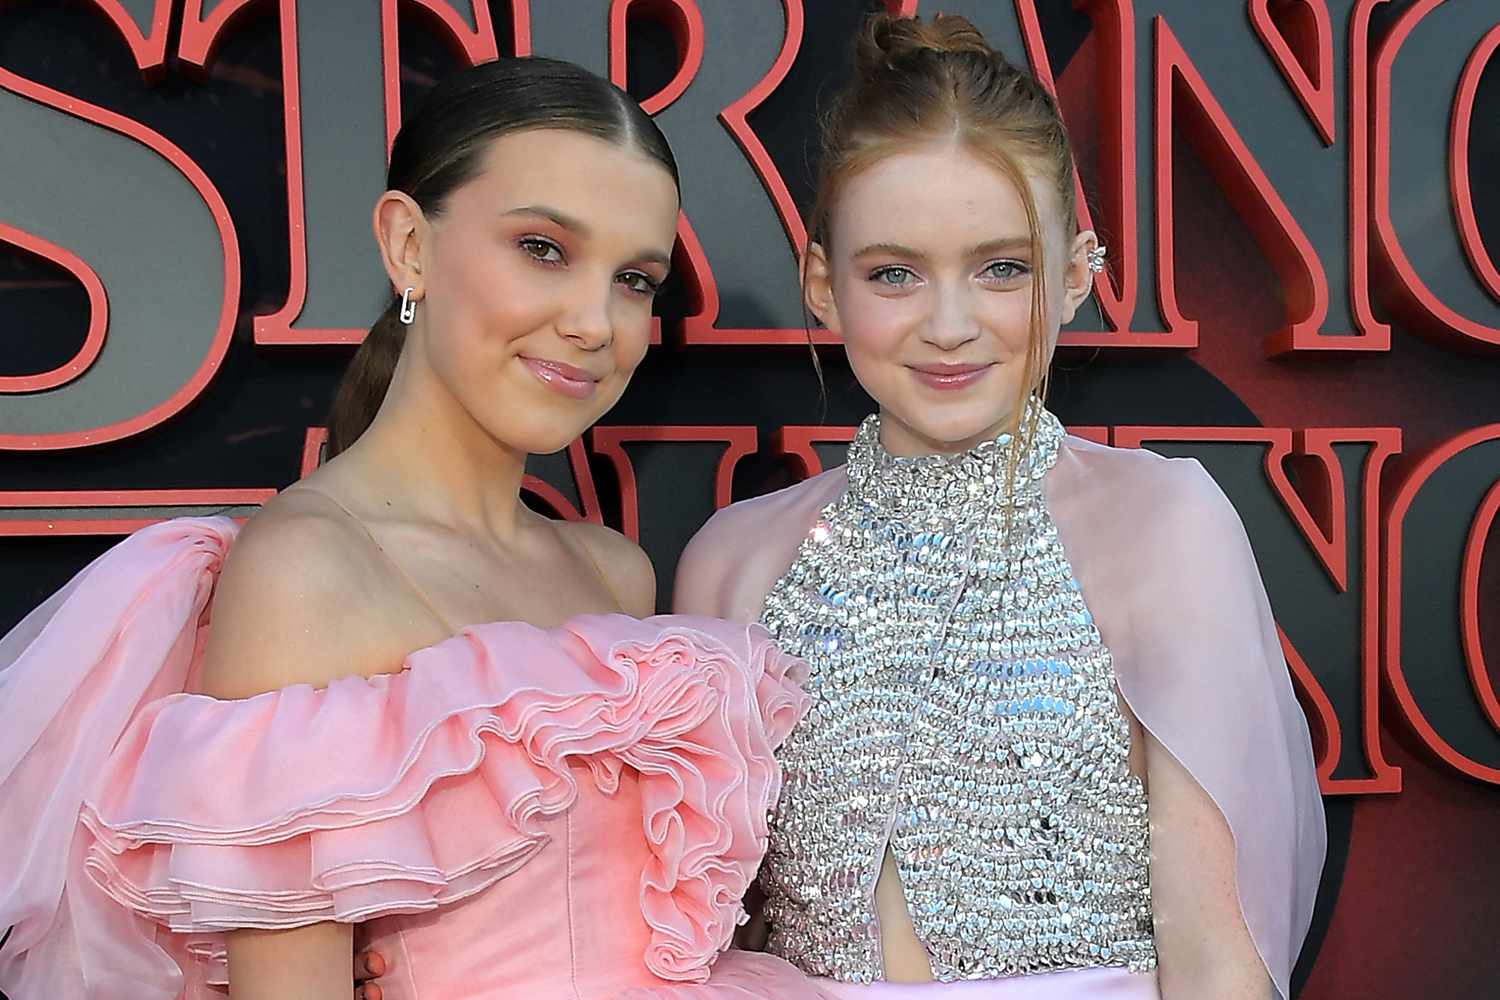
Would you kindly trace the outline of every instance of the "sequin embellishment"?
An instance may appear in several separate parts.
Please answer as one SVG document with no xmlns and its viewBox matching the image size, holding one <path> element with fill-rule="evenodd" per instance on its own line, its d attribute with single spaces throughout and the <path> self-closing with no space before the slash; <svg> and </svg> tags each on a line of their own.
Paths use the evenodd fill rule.
<svg viewBox="0 0 1500 1000">
<path fill-rule="evenodd" d="M 1005 435 L 961 455 L 895 459 L 880 446 L 878 417 L 865 421 L 850 448 L 848 491 L 824 510 L 791 567 L 769 594 L 762 621 L 788 650 L 810 661 L 812 708 L 778 755 L 786 773 L 762 876 L 772 930 L 769 949 L 809 973 L 857 983 L 882 978 L 873 894 L 887 842 L 896 860 L 915 928 L 942 982 L 1102 966 L 1155 967 L 1149 884 L 1149 835 L 1144 788 L 1128 769 L 1130 730 L 1118 704 L 1110 654 L 1095 627 L 1043 499 L 1042 480 L 1055 463 L 1064 433 L 1056 418 L 1033 402 L 1034 442 L 1015 470 L 1010 498 L 1003 489 L 1011 438 Z"/>
</svg>

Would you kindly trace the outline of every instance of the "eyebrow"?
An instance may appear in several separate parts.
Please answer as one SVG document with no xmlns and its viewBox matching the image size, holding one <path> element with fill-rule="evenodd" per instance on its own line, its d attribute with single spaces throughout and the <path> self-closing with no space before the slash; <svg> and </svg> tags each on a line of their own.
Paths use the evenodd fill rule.
<svg viewBox="0 0 1500 1000">
<path fill-rule="evenodd" d="M 665 253 L 659 250 L 643 250 L 635 255 L 634 259 L 642 263 L 651 263 L 658 264 L 670 272 L 672 266 L 670 253 Z"/>
<path fill-rule="evenodd" d="M 538 216 L 546 219 L 584 239 L 588 239 L 592 234 L 592 228 L 583 221 L 547 206 L 539 205 L 526 205 L 502 213 L 506 216 Z M 671 270 L 671 254 L 657 249 L 646 249 L 638 252 L 633 259 L 643 263 L 654 263 Z"/>
<path fill-rule="evenodd" d="M 986 256 L 991 254 L 1022 249 L 1030 249 L 1031 241 L 1029 236 L 1011 236 L 990 240 L 968 248 L 965 252 L 966 257 Z M 854 258 L 883 254 L 922 260 L 926 259 L 927 255 L 921 251 L 901 244 L 883 242 L 866 245 L 853 254 Z"/>
<path fill-rule="evenodd" d="M 591 228 L 583 221 L 552 208 L 541 205 L 528 205 L 511 209 L 503 214 L 507 216 L 526 215 L 539 216 L 553 222 L 559 226 L 585 238 L 591 236 Z"/>
</svg>

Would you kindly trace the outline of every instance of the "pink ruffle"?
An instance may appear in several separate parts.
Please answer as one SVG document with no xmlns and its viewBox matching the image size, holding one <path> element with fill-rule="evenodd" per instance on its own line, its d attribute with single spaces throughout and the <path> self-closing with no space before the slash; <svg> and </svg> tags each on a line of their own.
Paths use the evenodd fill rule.
<svg viewBox="0 0 1500 1000">
<path fill-rule="evenodd" d="M 193 952 L 216 965 L 222 961 L 222 931 L 233 928 L 286 928 L 327 920 L 350 922 L 437 908 L 476 893 L 519 868 L 548 841 L 541 822 L 568 810 L 577 793 L 574 764 L 583 764 L 600 790 L 612 791 L 624 766 L 638 770 L 650 862 L 641 877 L 641 909 L 652 932 L 644 964 L 663 980 L 701 983 L 743 916 L 741 900 L 765 848 L 768 812 L 780 790 L 772 752 L 804 709 L 800 661 L 779 654 L 762 629 L 708 619 L 593 616 L 548 632 L 515 622 L 481 626 L 411 656 L 400 674 L 338 680 L 322 690 L 299 685 L 236 702 L 178 693 L 141 711 L 110 756 L 80 816 L 91 837 L 84 860 L 92 880 L 119 903 L 193 939 Z"/>
</svg>

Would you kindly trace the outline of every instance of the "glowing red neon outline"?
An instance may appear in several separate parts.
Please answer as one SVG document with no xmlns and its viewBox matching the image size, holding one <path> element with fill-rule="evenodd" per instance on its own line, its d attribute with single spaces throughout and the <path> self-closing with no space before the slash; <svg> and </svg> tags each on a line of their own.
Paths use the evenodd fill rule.
<svg viewBox="0 0 1500 1000">
<path fill-rule="evenodd" d="M 304 478 L 316 470 L 321 463 L 323 452 L 328 440 L 329 432 L 326 427 L 308 427 L 305 432 L 299 472 L 299 478 Z"/>
<path fill-rule="evenodd" d="M 625 89 L 628 77 L 627 56 L 627 19 L 632 6 L 641 6 L 647 15 L 664 22 L 672 29 L 680 63 L 672 79 L 657 93 L 640 104 L 647 114 L 654 115 L 668 108 L 682 95 L 701 69 L 705 48 L 705 31 L 701 12 L 692 0 L 611 0 L 609 15 L 609 77 L 620 89 Z"/>
<path fill-rule="evenodd" d="M 269 345 L 351 345 L 361 343 L 368 331 L 362 328 L 296 328 L 292 326 L 306 304 L 308 284 L 307 246 L 305 237 L 306 213 L 301 134 L 299 48 L 295 0 L 279 0 L 281 39 L 288 217 L 289 286 L 285 303 L 275 312 L 254 317 L 254 342 Z M 435 23 L 443 27 L 457 52 L 472 63 L 499 57 L 491 18 L 485 3 L 474 5 L 477 29 L 470 30 L 448 4 L 438 0 L 405 0 L 435 18 Z M 381 0 L 382 70 L 387 146 L 392 142 L 400 123 L 398 34 L 396 28 L 396 0 Z M 194 42 L 204 51 L 217 40 L 206 34 Z M 217 11 L 213 21 L 223 27 Z"/>
<path fill-rule="evenodd" d="M 119 0 L 90 0 L 98 11 L 110 19 L 129 47 L 139 69 L 149 78 L 154 77 L 165 64 L 171 13 L 174 0 L 156 0 L 148 29 L 144 33 L 133 16 L 126 10 Z"/>
<path fill-rule="evenodd" d="M 197 398 L 216 373 L 229 345 L 237 313 L 240 283 L 240 260 L 237 236 L 225 202 L 200 167 L 179 148 L 160 134 L 133 120 L 32 81 L 0 67 L 0 86 L 24 97 L 118 133 L 138 142 L 166 160 L 192 185 L 205 204 L 218 231 L 224 258 L 224 285 L 219 320 L 202 362 L 183 385 L 165 400 L 138 415 L 97 428 L 50 434 L 0 434 L 0 450 L 57 450 L 83 447 L 119 440 L 137 434 L 168 420 Z"/>
<path fill-rule="evenodd" d="M 668 426 L 636 426 L 595 427 L 592 431 L 593 451 L 609 460 L 617 476 L 621 499 L 621 532 L 639 543 L 639 495 L 633 465 L 623 444 L 647 442 L 723 443 L 727 446 L 718 463 L 715 484 L 715 508 L 720 509 L 732 502 L 733 473 L 740 459 L 755 452 L 758 446 L 758 429 L 752 425 Z"/>
<path fill-rule="evenodd" d="M 488 3 L 483 0 L 471 4 L 470 9 L 474 12 L 476 28 L 470 29 L 449 3 L 439 0 L 381 0 L 381 49 L 387 156 L 399 129 L 402 117 L 401 99 L 398 6 L 403 2 L 430 16 L 456 54 L 471 66 L 500 58 Z"/>
<path fill-rule="evenodd" d="M 786 33 L 777 59 L 753 88 L 720 112 L 719 118 L 749 160 L 773 204 L 789 240 L 791 250 L 799 259 L 807 241 L 807 233 L 789 191 L 764 146 L 747 123 L 747 116 L 771 94 L 790 70 L 802 41 L 804 22 L 803 0 L 782 0 L 786 21 Z M 679 233 L 681 249 L 700 294 L 702 311 L 682 318 L 682 341 L 686 344 L 752 345 L 805 344 L 810 331 L 802 329 L 717 329 L 719 301 L 716 279 L 699 242 L 686 226 Z M 810 330 L 814 343 L 837 344 L 838 338 L 823 328 Z"/>
<path fill-rule="evenodd" d="M 1246 442 L 1266 445 L 1263 466 L 1269 484 L 1333 583 L 1342 592 L 1348 589 L 1347 511 L 1342 467 L 1333 450 L 1334 443 L 1371 444 L 1365 460 L 1360 491 L 1363 536 L 1360 540 L 1364 582 L 1360 595 L 1360 669 L 1362 749 L 1371 777 L 1334 780 L 1330 777 L 1340 758 L 1318 761 L 1321 788 L 1325 795 L 1394 794 L 1402 789 L 1401 769 L 1386 761 L 1380 741 L 1380 602 L 1381 532 L 1380 485 L 1386 461 L 1401 451 L 1400 428 L 1312 428 L 1294 432 L 1290 428 L 1176 427 L 1114 427 L 1113 440 L 1117 447 L 1143 447 L 1145 442 Z M 1325 509 L 1326 530 L 1305 499 L 1292 486 L 1284 465 L 1292 455 L 1318 461 L 1329 486 L 1326 494 L 1314 497 Z M 1331 702 L 1299 655 L 1288 654 L 1288 665 L 1306 703 L 1321 713 Z M 1327 727 L 1325 752 L 1342 747 L 1342 734 L 1336 718 L 1330 715 L 1319 720 Z M 1283 636 L 1283 646 L 1289 648 L 1291 643 Z"/>
<path fill-rule="evenodd" d="M 293 329 L 293 324 L 305 305 L 308 286 L 308 267 L 305 231 L 305 201 L 301 131 L 299 49 L 295 0 L 279 0 L 284 121 L 286 186 L 288 215 L 289 285 L 285 303 L 273 313 L 254 317 L 253 338 L 256 344 L 274 345 L 311 344 L 359 344 L 368 331 L 360 329 Z"/>
<path fill-rule="evenodd" d="M 1323 740 L 1322 752 L 1316 763 L 1316 772 L 1323 794 L 1356 794 L 1333 777 L 1342 753 L 1342 733 L 1333 705 L 1313 673 L 1278 623 L 1277 634 L 1291 673 L 1298 683 L 1297 692 L 1305 710 L 1310 709 L 1309 721 Z M 1363 785 L 1357 778 L 1354 784 Z M 1362 788 L 1361 792 L 1372 790 Z"/>
<path fill-rule="evenodd" d="M 1369 41 L 1371 14 L 1374 8 L 1388 0 L 1358 0 L 1352 13 L 1349 40 L 1348 128 L 1347 187 L 1349 203 L 1348 262 L 1350 302 L 1355 324 L 1367 340 L 1369 351 L 1384 352 L 1391 350 L 1391 327 L 1375 317 L 1372 307 L 1369 281 L 1370 267 L 1370 198 Z M 1280 343 L 1273 346 L 1280 354 L 1291 349 L 1292 344 Z"/>
<path fill-rule="evenodd" d="M 1286 299 L 1289 324 L 1267 338 L 1266 349 L 1270 357 L 1288 350 L 1369 350 L 1369 344 L 1362 335 L 1327 337 L 1317 333 L 1327 314 L 1328 290 L 1324 271 L 1310 242 L 1244 143 L 1162 16 L 1153 22 L 1156 46 L 1155 65 L 1155 136 L 1157 211 L 1157 257 L 1160 305 L 1169 327 L 1198 342 L 1197 322 L 1180 315 L 1175 292 L 1174 193 L 1171 172 L 1176 81 L 1186 88 L 1216 141 L 1199 153 L 1219 172 L 1221 186 L 1278 273 Z"/>
<path fill-rule="evenodd" d="M 1288 38 L 1276 24 L 1269 10 L 1270 0 L 1250 0 L 1249 11 L 1252 25 L 1327 146 L 1335 143 L 1334 64 L 1331 19 L 1323 0 L 1295 0 L 1313 15 L 1316 35 L 1310 39 L 1303 36 Z M 1310 56 L 1316 71 L 1316 84 L 1309 76 L 1302 62 L 1305 56 Z M 1312 47 L 1314 52 L 1300 54 L 1294 50 L 1293 45 L 1303 48 Z"/>
<path fill-rule="evenodd" d="M 178 55 L 184 62 L 200 69 L 205 69 L 215 56 L 229 23 L 238 19 L 239 15 L 254 6 L 259 6 L 261 0 L 224 0 L 206 20 L 203 16 L 203 0 L 184 0 L 183 23 L 178 48 Z"/>
<path fill-rule="evenodd" d="M 1107 446 L 1111 444 L 1112 437 L 1111 428 L 1104 426 L 1069 426 L 1065 428 L 1066 432 L 1071 435 L 1094 443 Z"/>
<path fill-rule="evenodd" d="M 1059 346 L 1121 346 L 1128 338 L 1122 338 L 1117 331 L 1129 329 L 1130 314 L 1120 311 L 1123 304 L 1112 283 L 1111 270 L 1108 266 L 1093 276 L 1094 289 L 1099 298 L 1101 313 L 1115 332 L 1065 331 L 1059 334 Z M 1042 86 L 1055 97 L 1058 93 L 1035 6 L 1034 0 L 1019 0 L 1016 8 L 1029 63 Z M 1077 223 L 1081 230 L 1095 229 L 1082 178 L 1075 169 L 1074 174 L 1075 200 Z M 1128 22 L 1122 22 L 1120 5 L 1112 4 L 1115 28 Z M 1154 335 L 1143 343 L 1163 347 L 1161 335 Z M 1133 71 L 1130 75 L 1129 94 L 1133 104 Z M 1133 132 L 1133 105 L 1129 115 L 1131 121 L 1127 127 Z M 1120 95 L 1122 117 L 1125 110 L 1123 90 Z M 1125 34 L 1122 30 L 1117 37 L 1123 42 Z M 1134 191 L 1129 199 L 1133 209 Z M 1129 44 L 1133 52 L 1133 35 Z"/>
<path fill-rule="evenodd" d="M 517 57 L 533 55 L 530 22 L 530 0 L 510 0 L 513 55 Z"/>
<path fill-rule="evenodd" d="M 1401 485 L 1385 516 L 1386 544 L 1384 657 L 1388 682 L 1412 729 L 1431 751 L 1461 774 L 1489 784 L 1500 784 L 1500 768 L 1489 767 L 1467 758 L 1443 739 L 1421 712 L 1406 680 L 1401 655 L 1402 526 L 1413 500 L 1434 472 L 1449 459 L 1470 447 L 1500 438 L 1500 422 L 1474 428 L 1439 444 L 1424 456 Z M 1500 705 L 1486 670 L 1479 644 L 1477 609 L 1479 574 L 1483 546 L 1500 504 L 1500 482 L 1488 490 L 1471 525 L 1463 556 L 1460 586 L 1460 614 L 1463 646 L 1472 687 L 1488 720 L 1500 730 Z"/>
<path fill-rule="evenodd" d="M 1500 732 L 1500 703 L 1486 663 L 1480 632 L 1479 584 L 1485 546 L 1500 508 L 1500 481 L 1496 481 L 1487 493 L 1476 513 L 1465 547 L 1460 580 L 1460 604 L 1461 638 L 1470 677 L 1480 704 L 1491 725 Z"/>
<path fill-rule="evenodd" d="M 79 377 L 95 362 L 105 343 L 109 316 L 107 296 L 101 280 L 95 271 L 79 257 L 63 247 L 14 227 L 0 223 L 0 241 L 8 242 L 30 253 L 48 260 L 67 270 L 85 289 L 89 303 L 89 323 L 83 344 L 71 358 L 49 371 L 30 375 L 0 376 L 0 394 L 36 392 L 60 387 Z"/>
<path fill-rule="evenodd" d="M 628 79 L 627 50 L 627 25 L 630 8 L 637 3 L 644 6 L 648 15 L 666 21 L 672 29 L 681 64 L 671 80 L 656 94 L 640 104 L 647 114 L 654 115 L 667 108 L 683 94 L 701 69 L 705 48 L 705 31 L 700 10 L 691 0 L 612 0 L 609 12 L 609 74 L 612 82 L 624 90 Z M 690 285 L 698 291 L 698 303 L 703 302 L 692 259 L 683 259 L 684 273 Z M 652 316 L 650 344 L 662 344 L 662 324 L 659 316 Z M 679 213 L 679 242 L 673 256 L 685 253 L 681 241 L 682 234 L 690 231 L 685 214 Z M 702 260 L 702 252 L 693 233 L 692 238 Z M 717 292 L 713 299 L 717 310 Z"/>
<path fill-rule="evenodd" d="M 772 435 L 772 452 L 795 460 L 801 465 L 803 478 L 809 478 L 824 471 L 823 465 L 814 445 L 818 443 L 848 443 L 852 441 L 857 430 L 855 426 L 785 425 Z"/>
<path fill-rule="evenodd" d="M 568 445 L 570 465 L 583 509 L 579 510 L 553 485 L 530 473 L 524 475 L 521 487 L 523 491 L 529 491 L 543 501 L 559 516 L 571 521 L 588 521 L 602 525 L 604 521 L 584 442 L 581 437 Z"/>
<path fill-rule="evenodd" d="M 1094 290 L 1103 317 L 1113 332 L 1061 332 L 1059 346 L 1162 346 L 1167 334 L 1131 332 L 1131 323 L 1137 300 L 1139 279 L 1136 261 L 1139 251 L 1136 148 L 1136 112 L 1134 13 L 1132 0 L 1081 0 L 1077 6 L 1085 9 L 1102 42 L 1100 85 L 1096 98 L 1101 109 L 1100 178 L 1106 198 L 1103 205 L 1112 230 L 1105 270 L 1095 275 Z M 1079 177 L 1077 203 L 1087 212 L 1088 203 Z"/>
<path fill-rule="evenodd" d="M 1417 0 L 1414 4 L 1402 13 L 1379 46 L 1375 60 L 1373 120 L 1374 130 L 1372 185 L 1373 217 L 1380 263 L 1392 273 L 1395 279 L 1391 284 L 1396 307 L 1406 313 L 1408 321 L 1418 330 L 1443 341 L 1469 348 L 1500 348 L 1500 329 L 1486 326 L 1461 315 L 1441 301 L 1425 284 L 1406 255 L 1390 215 L 1390 98 L 1392 67 L 1398 52 L 1418 23 L 1444 0 Z M 1489 41 L 1488 33 L 1480 46 Z"/>
<path fill-rule="evenodd" d="M 1467 61 L 1457 88 L 1450 131 L 1449 170 L 1453 205 L 1464 250 L 1475 273 L 1491 295 L 1500 301 L 1500 272 L 1485 245 L 1475 214 L 1470 181 L 1469 144 L 1474 103 L 1479 84 L 1487 65 L 1500 45 L 1500 23 L 1481 39 Z"/>
</svg>

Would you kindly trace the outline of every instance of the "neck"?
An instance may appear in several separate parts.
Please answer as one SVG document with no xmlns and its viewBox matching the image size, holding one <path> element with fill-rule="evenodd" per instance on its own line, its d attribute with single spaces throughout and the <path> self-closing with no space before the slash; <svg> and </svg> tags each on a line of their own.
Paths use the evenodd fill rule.
<svg viewBox="0 0 1500 1000">
<path fill-rule="evenodd" d="M 404 353 L 386 397 L 370 427 L 348 451 L 371 490 L 371 500 L 376 509 L 450 525 L 467 533 L 480 533 L 503 540 L 513 538 L 525 513 L 520 497 L 527 455 L 491 437 L 472 417 L 435 374 L 412 357 L 410 349 Z"/>
<path fill-rule="evenodd" d="M 935 455 L 953 456 L 968 452 L 1003 435 L 1016 433 L 1017 419 L 1014 414 L 1006 415 L 1002 420 L 972 436 L 954 441 L 941 440 L 929 437 L 882 409 L 878 412 L 881 447 L 893 457 L 917 457 Z"/>
</svg>

